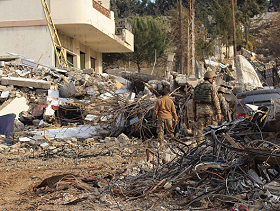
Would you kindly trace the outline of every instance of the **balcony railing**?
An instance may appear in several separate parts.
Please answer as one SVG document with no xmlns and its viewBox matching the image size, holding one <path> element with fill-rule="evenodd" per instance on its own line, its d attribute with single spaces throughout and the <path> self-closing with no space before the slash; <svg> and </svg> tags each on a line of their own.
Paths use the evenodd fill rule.
<svg viewBox="0 0 280 211">
<path fill-rule="evenodd" d="M 110 18 L 110 10 L 107 9 L 101 5 L 102 4 L 93 0 L 93 8 L 95 9 L 107 17 Z"/>
</svg>

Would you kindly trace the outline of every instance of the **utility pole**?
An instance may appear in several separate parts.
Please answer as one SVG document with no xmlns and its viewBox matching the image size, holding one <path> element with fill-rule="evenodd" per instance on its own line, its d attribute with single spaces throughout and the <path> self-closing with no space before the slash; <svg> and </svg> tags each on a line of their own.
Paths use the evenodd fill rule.
<svg viewBox="0 0 280 211">
<path fill-rule="evenodd" d="M 233 40 L 234 56 L 234 62 L 236 58 L 236 34 L 235 21 L 235 17 L 234 4 L 234 0 L 231 0 L 231 5 L 232 17 L 233 33 Z"/>
<path fill-rule="evenodd" d="M 187 64 L 187 75 L 194 75 L 195 67 L 195 26 L 194 22 L 195 18 L 195 10 L 194 8 L 195 0 L 190 0 L 189 3 L 189 8 L 188 27 L 188 46 L 187 59 L 188 57 Z"/>
<path fill-rule="evenodd" d="M 179 55 L 180 59 L 180 73 L 183 74 L 184 72 L 184 67 L 183 69 L 184 63 L 184 49 L 183 32 L 182 15 L 182 0 L 179 0 L 179 29 L 180 27 L 179 32 L 179 36 L 180 42 L 179 40 L 180 46 L 180 51 Z"/>
<path fill-rule="evenodd" d="M 192 0 L 192 5 L 191 9 L 192 13 L 191 12 L 192 16 L 191 14 L 192 20 L 191 18 L 192 24 L 192 69 L 191 74 L 194 75 L 195 73 L 195 23 L 194 25 L 195 21 L 195 10 L 194 8 L 195 0 Z"/>
</svg>

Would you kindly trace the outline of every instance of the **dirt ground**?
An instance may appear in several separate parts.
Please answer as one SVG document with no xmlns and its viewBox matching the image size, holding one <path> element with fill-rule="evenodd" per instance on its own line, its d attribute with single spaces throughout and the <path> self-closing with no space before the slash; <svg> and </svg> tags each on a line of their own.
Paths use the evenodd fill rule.
<svg viewBox="0 0 280 211">
<path fill-rule="evenodd" d="M 101 179 L 107 176 L 111 176 L 111 180 L 109 184 L 113 184 L 118 178 L 124 178 L 127 174 L 134 173 L 130 170 L 141 162 L 145 161 L 146 157 L 145 150 L 148 144 L 143 142 L 136 140 L 131 143 L 116 144 L 114 143 L 94 143 L 88 147 L 82 142 L 78 141 L 76 148 L 66 147 L 65 142 L 56 141 L 57 148 L 50 150 L 43 150 L 39 148 L 29 147 L 22 145 L 15 149 L 11 149 L 4 151 L 0 154 L 0 210 L 101 210 L 124 210 L 145 210 L 159 198 L 154 196 L 132 200 L 119 196 L 115 196 L 110 186 L 104 184 L 99 187 L 81 188 L 82 184 L 78 182 L 81 178 L 85 178 L 99 176 Z M 55 176 L 60 176 L 60 180 L 57 179 L 53 186 L 49 185 L 43 186 L 41 181 Z M 70 182 L 63 181 L 61 175 L 67 175 Z M 160 210 L 164 209 L 160 204 L 151 210 Z"/>
</svg>

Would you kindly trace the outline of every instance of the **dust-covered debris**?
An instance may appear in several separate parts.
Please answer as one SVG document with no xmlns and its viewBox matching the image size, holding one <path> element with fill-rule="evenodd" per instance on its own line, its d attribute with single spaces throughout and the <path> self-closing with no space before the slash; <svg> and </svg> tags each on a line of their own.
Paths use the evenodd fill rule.
<svg viewBox="0 0 280 211">
<path fill-rule="evenodd" d="M 1 114 L 14 113 L 11 123 L 12 128 L 1 133 L 0 145 L 1 185 L 1 196 L 0 204 L 2 209 L 15 209 L 68 210 L 152 210 L 172 209 L 193 210 L 197 209 L 232 210 L 279 210 L 279 159 L 278 127 L 273 127 L 274 134 L 265 129 L 278 120 L 277 99 L 271 109 L 259 110 L 248 112 L 246 117 L 238 118 L 234 117 L 235 90 L 241 90 L 236 85 L 234 70 L 226 71 L 223 67 L 219 75 L 232 74 L 234 80 L 221 80 L 218 85 L 226 87 L 233 119 L 217 127 L 209 126 L 203 129 L 203 134 L 196 134 L 192 111 L 193 88 L 200 80 L 173 72 L 166 78 L 144 74 L 123 72 L 122 77 L 95 73 L 93 69 L 79 70 L 74 68 L 62 69 L 40 66 L 33 69 L 11 62 L 2 66 L 1 93 Z M 170 97 L 174 102 L 179 120 L 175 128 L 175 138 L 169 139 L 165 137 L 165 143 L 158 147 L 156 129 L 152 122 L 152 116 L 155 103 L 165 89 L 170 89 Z"/>
</svg>

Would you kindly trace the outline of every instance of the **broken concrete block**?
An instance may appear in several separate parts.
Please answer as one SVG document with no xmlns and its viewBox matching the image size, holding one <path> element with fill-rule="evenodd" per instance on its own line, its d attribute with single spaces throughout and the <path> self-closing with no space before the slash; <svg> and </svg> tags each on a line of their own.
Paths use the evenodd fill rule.
<svg viewBox="0 0 280 211">
<path fill-rule="evenodd" d="M 47 96 L 48 94 L 48 90 L 44 89 L 36 89 L 35 91 L 37 96 L 38 95 L 42 95 Z"/>
<path fill-rule="evenodd" d="M 11 146 L 12 149 L 19 149 L 21 147 L 21 143 L 19 142 Z"/>
<path fill-rule="evenodd" d="M 85 145 L 90 146 L 94 145 L 95 141 L 93 138 L 89 138 L 85 140 Z"/>
<path fill-rule="evenodd" d="M 110 143 L 111 141 L 111 137 L 105 137 L 104 142 L 106 143 Z"/>
<path fill-rule="evenodd" d="M 118 139 L 115 137 L 106 137 L 104 140 L 105 143 L 119 143 Z"/>
<path fill-rule="evenodd" d="M 24 124 L 20 121 L 16 119 L 15 118 L 14 125 L 14 132 L 19 132 L 24 130 Z"/>
<path fill-rule="evenodd" d="M 49 104 L 51 105 L 48 105 L 43 116 L 44 120 L 48 122 L 53 122 L 55 119 L 55 110 L 53 109 L 53 105 Z"/>
<path fill-rule="evenodd" d="M 153 94 L 145 85 L 143 93 L 145 95 L 152 96 Z"/>
<path fill-rule="evenodd" d="M 96 91 L 92 88 L 90 88 L 87 90 L 87 94 L 90 95 L 95 95 Z"/>
<path fill-rule="evenodd" d="M 37 135 L 33 136 L 32 138 L 35 142 L 40 143 L 44 142 L 46 139 L 44 137 Z"/>
<path fill-rule="evenodd" d="M 8 151 L 12 154 L 17 154 L 18 153 L 18 149 L 11 149 Z"/>
<path fill-rule="evenodd" d="M 118 137 L 118 141 L 121 143 L 125 143 L 125 142 L 130 140 L 126 135 L 122 133 L 122 135 L 121 133 Z"/>
<path fill-rule="evenodd" d="M 136 93 L 132 92 L 128 95 L 128 98 L 127 98 L 129 102 L 134 102 L 135 97 Z"/>
<path fill-rule="evenodd" d="M 122 77 L 119 77 L 114 80 L 117 81 L 124 85 L 126 85 L 129 81 Z"/>
<path fill-rule="evenodd" d="M 32 120 L 33 126 L 34 124 L 37 128 L 39 125 L 41 120 L 37 119 L 33 119 L 35 120 Z"/>
<path fill-rule="evenodd" d="M 71 138 L 71 142 L 77 144 L 78 142 L 77 138 L 73 137 Z"/>
<path fill-rule="evenodd" d="M 37 80 L 26 78 L 8 77 L 2 77 L 1 82 L 2 85 L 12 85 L 26 87 L 32 87 L 36 88 L 49 89 L 51 86 L 51 82 L 42 80 Z"/>
<path fill-rule="evenodd" d="M 7 149 L 9 147 L 7 145 L 1 144 L 0 145 L 0 151 L 3 151 Z"/>
<path fill-rule="evenodd" d="M 107 92 L 108 93 L 101 94 L 100 97 L 101 97 L 105 100 L 113 97 L 113 95 L 111 93 Z"/>
<path fill-rule="evenodd" d="M 163 91 L 163 85 L 160 83 L 158 83 L 157 86 L 157 90 L 161 91 L 162 89 Z"/>
<path fill-rule="evenodd" d="M 31 141 L 31 139 L 27 137 L 19 137 L 19 141 L 22 142 L 27 142 Z"/>
<path fill-rule="evenodd" d="M 18 118 L 20 113 L 23 111 L 27 111 L 29 109 L 29 105 L 28 107 L 26 99 L 25 97 L 19 97 L 21 98 L 16 98 L 14 99 L 7 105 L 3 108 L 1 109 L 0 114 L 1 116 L 4 115 L 12 113 L 16 114 L 16 119 Z"/>
<path fill-rule="evenodd" d="M 40 143 L 40 147 L 44 150 L 48 148 L 49 146 L 49 144 L 45 142 L 41 144 Z"/>
<path fill-rule="evenodd" d="M 124 87 L 124 85 L 118 81 L 115 81 L 117 89 L 120 90 L 118 89 L 123 89 Z"/>
<path fill-rule="evenodd" d="M 188 84 L 187 80 L 187 76 L 182 74 L 178 74 L 176 78 L 175 79 L 175 80 L 179 86 L 184 86 Z"/>
<path fill-rule="evenodd" d="M 112 118 L 113 115 L 108 115 L 106 116 L 101 116 L 100 119 L 101 122 L 105 122 Z"/>
<path fill-rule="evenodd" d="M 8 98 L 9 96 L 9 91 L 3 91 L 1 94 L 1 98 Z"/>
<path fill-rule="evenodd" d="M 59 90 L 58 90 L 53 87 L 51 87 L 48 91 L 48 97 L 57 98 L 59 98 Z"/>
<path fill-rule="evenodd" d="M 59 152 L 60 151 L 62 150 L 60 149 L 56 148 L 52 150 L 53 155 L 54 154 Z"/>
<path fill-rule="evenodd" d="M 19 120 L 24 123 L 27 124 L 31 124 L 34 118 L 33 116 L 26 111 L 22 111 L 19 115 Z"/>
<path fill-rule="evenodd" d="M 92 122 L 97 123 L 99 119 L 99 116 L 90 114 L 88 114 L 84 120 L 87 121 L 88 121 Z"/>
<path fill-rule="evenodd" d="M 167 152 L 163 154 L 163 158 L 164 162 L 169 162 L 175 158 L 176 156 L 176 154 L 175 154 L 170 151 L 168 152 Z"/>
<path fill-rule="evenodd" d="M 82 73 L 86 74 L 90 74 L 94 72 L 94 69 L 90 68 L 88 69 L 84 69 L 83 68 Z"/>
<path fill-rule="evenodd" d="M 75 85 L 71 82 L 70 82 L 59 89 L 59 93 L 60 97 L 62 97 L 67 98 L 72 96 L 76 94 L 77 92 Z"/>
<path fill-rule="evenodd" d="M 5 65 L 5 61 L 0 61 L 0 67 L 4 67 Z"/>
<path fill-rule="evenodd" d="M 76 87 L 77 93 L 72 96 L 76 97 L 83 96 L 87 94 L 87 93 L 84 89 L 84 88 L 80 86 L 76 86 L 75 89 Z"/>
<path fill-rule="evenodd" d="M 20 148 L 19 150 L 18 148 L 18 153 L 23 154 L 24 154 L 28 151 L 27 150 L 26 148 Z"/>
<path fill-rule="evenodd" d="M 0 91 L 7 91 L 7 86 L 4 86 L 0 85 Z"/>
</svg>

